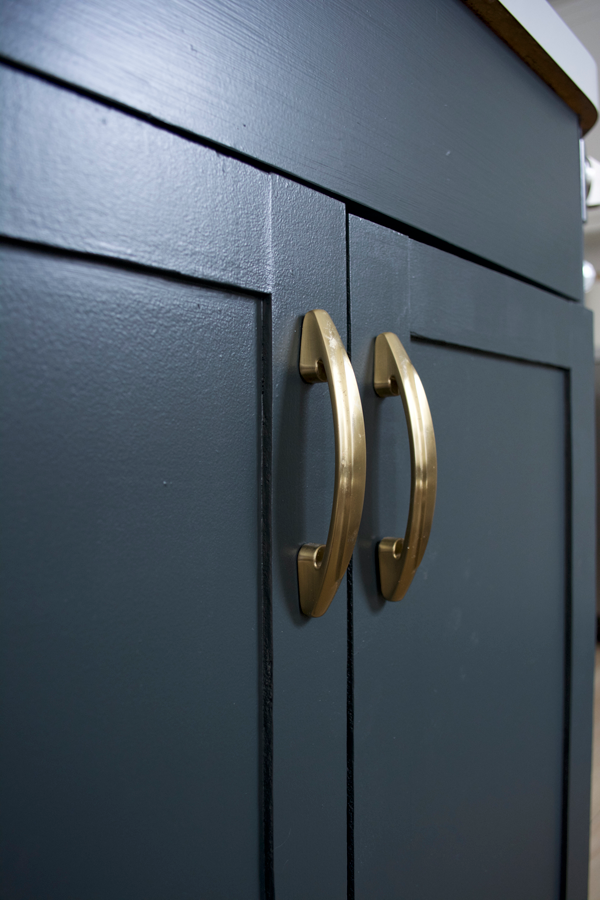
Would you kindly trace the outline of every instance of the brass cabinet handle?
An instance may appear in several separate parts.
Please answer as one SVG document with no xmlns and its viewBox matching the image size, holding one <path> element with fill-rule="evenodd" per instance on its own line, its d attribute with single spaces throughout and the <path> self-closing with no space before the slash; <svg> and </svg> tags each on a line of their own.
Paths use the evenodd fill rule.
<svg viewBox="0 0 600 900">
<path fill-rule="evenodd" d="M 326 311 L 317 309 L 307 313 L 304 318 L 301 338 L 299 367 L 302 378 L 309 383 L 328 382 L 334 422 L 335 442 L 335 480 L 332 512 L 326 545 L 304 544 L 298 554 L 298 574 L 300 606 L 306 616 L 321 617 L 328 608 L 347 569 L 357 537 L 363 508 L 366 474 L 366 449 L 364 419 L 356 378 L 349 359 L 335 325 Z"/>
<path fill-rule="evenodd" d="M 375 346 L 374 387 L 379 397 L 401 396 L 408 426 L 412 473 L 410 503 L 405 539 L 385 538 L 378 543 L 378 558 L 381 590 L 384 597 L 392 601 L 399 601 L 404 597 L 421 562 L 428 542 L 434 513 L 437 483 L 437 453 L 432 418 L 423 385 L 402 344 L 395 334 L 388 332 L 378 335 Z"/>
</svg>

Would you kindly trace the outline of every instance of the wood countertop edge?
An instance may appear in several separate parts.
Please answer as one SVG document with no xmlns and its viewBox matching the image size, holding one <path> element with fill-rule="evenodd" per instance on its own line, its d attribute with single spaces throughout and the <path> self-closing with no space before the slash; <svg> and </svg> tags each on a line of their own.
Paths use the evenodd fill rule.
<svg viewBox="0 0 600 900">
<path fill-rule="evenodd" d="M 532 70 L 536 72 L 578 116 L 583 134 L 587 133 L 594 125 L 598 117 L 597 69 L 592 57 L 546 0 L 524 0 L 528 5 L 526 10 L 522 0 L 463 0 L 465 4 L 513 50 Z M 560 61 L 556 60 L 555 55 L 560 55 Z"/>
</svg>

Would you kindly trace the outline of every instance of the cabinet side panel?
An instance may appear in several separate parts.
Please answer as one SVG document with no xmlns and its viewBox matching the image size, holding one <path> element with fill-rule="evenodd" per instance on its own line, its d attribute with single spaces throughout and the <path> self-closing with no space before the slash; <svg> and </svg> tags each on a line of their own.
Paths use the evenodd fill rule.
<svg viewBox="0 0 600 900">
<path fill-rule="evenodd" d="M 579 315 L 572 328 L 573 365 L 570 378 L 571 444 L 571 585 L 570 674 L 568 767 L 566 773 L 565 837 L 566 841 L 566 900 L 572 900 L 587 895 L 590 809 L 593 689 L 596 611 L 594 592 L 595 548 L 595 511 L 594 468 L 596 449 L 594 438 L 594 401 L 592 317 L 590 311 L 578 308 Z"/>
<path fill-rule="evenodd" d="M 35 0 L 4 0 L 0 22 L 0 52 L 17 61 L 49 73 L 240 152 L 444 240 L 574 298 L 582 296 L 578 121 L 574 112 L 459 0 L 382 0 L 316 3 L 310 0 L 243 2 L 239 0 L 187 0 L 173 5 L 151 0 L 65 0 L 42 4 Z"/>
<path fill-rule="evenodd" d="M 332 504 L 335 453 L 331 406 L 327 384 L 309 385 L 302 380 L 298 367 L 302 318 L 310 309 L 323 308 L 330 314 L 342 338 L 346 340 L 346 284 L 345 209 L 340 203 L 274 176 L 272 205 L 273 465 L 273 805 L 275 893 L 285 900 L 304 900 L 308 897 L 346 900 L 346 582 L 345 578 L 324 617 L 308 619 L 300 612 L 297 579 L 297 554 L 302 543 L 326 541 Z"/>
<path fill-rule="evenodd" d="M 260 413 L 259 300 L 88 262 L 10 248 L 1 250 L 2 301 L 1 566 L 2 896 L 79 898 L 256 897 L 260 896 L 259 733 L 259 479 Z"/>
</svg>

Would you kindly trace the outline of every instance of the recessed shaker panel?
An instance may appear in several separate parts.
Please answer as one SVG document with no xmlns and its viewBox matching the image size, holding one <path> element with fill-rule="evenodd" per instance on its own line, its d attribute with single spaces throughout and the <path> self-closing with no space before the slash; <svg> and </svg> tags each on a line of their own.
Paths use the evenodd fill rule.
<svg viewBox="0 0 600 900">
<path fill-rule="evenodd" d="M 2 250 L 2 359 L 1 506 L 2 570 L 1 675 L 3 895 L 18 897 L 104 898 L 259 897 L 259 506 L 260 300 L 214 289 L 28 251 Z"/>
</svg>

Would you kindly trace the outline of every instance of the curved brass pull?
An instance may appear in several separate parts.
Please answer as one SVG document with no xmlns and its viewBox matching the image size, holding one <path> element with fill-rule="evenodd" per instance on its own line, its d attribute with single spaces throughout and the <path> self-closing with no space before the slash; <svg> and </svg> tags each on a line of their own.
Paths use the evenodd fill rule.
<svg viewBox="0 0 600 900">
<path fill-rule="evenodd" d="M 363 412 L 354 371 L 333 321 L 325 310 L 312 310 L 305 315 L 302 330 L 299 367 L 302 378 L 309 383 L 328 381 L 334 422 L 335 442 L 335 482 L 332 512 L 326 545 L 304 544 L 298 553 L 298 578 L 301 609 L 306 616 L 320 617 L 326 612 L 337 590 L 349 563 L 357 536 L 363 507 L 366 475 L 366 448 Z"/>
<path fill-rule="evenodd" d="M 385 538 L 378 543 L 378 555 L 381 590 L 387 600 L 398 601 L 405 595 L 422 560 L 429 539 L 435 506 L 437 482 L 437 457 L 434 430 L 427 398 L 420 379 L 398 337 L 390 332 L 378 335 L 375 346 L 374 387 L 379 397 L 401 396 L 407 421 L 410 447 L 412 477 L 410 503 L 405 539 Z"/>
</svg>

